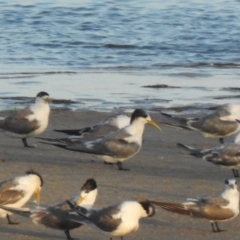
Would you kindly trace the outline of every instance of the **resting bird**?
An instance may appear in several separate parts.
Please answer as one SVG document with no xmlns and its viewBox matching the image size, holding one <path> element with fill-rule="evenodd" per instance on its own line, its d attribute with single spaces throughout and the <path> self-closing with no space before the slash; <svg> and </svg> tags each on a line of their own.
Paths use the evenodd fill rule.
<svg viewBox="0 0 240 240">
<path fill-rule="evenodd" d="M 77 222 L 80 221 L 80 223 L 83 216 L 89 223 L 94 225 L 105 233 L 110 235 L 110 240 L 112 240 L 112 237 L 121 237 L 122 240 L 124 236 L 134 232 L 138 230 L 139 226 L 139 221 L 141 218 L 150 217 L 155 214 L 155 210 L 153 205 L 147 200 L 143 200 L 139 201 L 125 201 L 116 205 L 100 209 L 90 209 L 90 210 L 80 207 L 76 206 L 68 201 L 70 207 L 78 213 L 80 218 Z"/>
<path fill-rule="evenodd" d="M 40 138 L 44 140 L 42 143 L 53 145 L 65 149 L 75 151 L 88 153 L 95 154 L 99 156 L 103 159 L 106 164 L 112 164 L 117 163 L 119 170 L 129 170 L 122 167 L 122 162 L 130 158 L 139 152 L 141 148 L 144 129 L 145 124 L 148 123 L 154 126 L 158 129 L 161 130 L 159 126 L 155 123 L 145 111 L 141 109 L 136 109 L 132 114 L 129 126 L 127 126 L 114 132 L 112 132 L 100 138 L 93 140 L 77 139 L 73 138 L 55 139 Z"/>
<path fill-rule="evenodd" d="M 0 121 L 0 130 L 4 131 L 5 134 L 11 137 L 16 138 L 21 138 L 24 145 L 24 147 L 34 147 L 27 144 L 27 138 L 36 136 L 44 132 L 48 125 L 50 110 L 49 104 L 51 101 L 48 93 L 44 92 L 39 92 L 36 97 L 35 103 L 24 109 L 20 110 L 16 112 L 4 119 Z"/>
<path fill-rule="evenodd" d="M 218 138 L 221 144 L 225 143 L 224 142 L 223 138 L 231 136 L 236 134 L 240 129 L 240 125 L 238 120 L 240 119 L 240 104 L 225 104 L 227 105 L 220 106 L 217 110 L 210 114 L 199 118 L 181 118 L 170 115 L 162 112 L 162 114 L 168 117 L 172 118 L 178 122 L 177 124 L 173 124 L 164 122 L 164 124 L 193 130 L 202 133 L 205 137 L 210 138 Z"/>
<path fill-rule="evenodd" d="M 71 240 L 70 230 L 77 228 L 81 226 L 86 222 L 85 218 L 82 218 L 82 222 L 77 222 L 73 220 L 79 220 L 79 215 L 77 214 L 71 209 L 66 201 L 61 203 L 53 206 L 43 207 L 38 207 L 34 209 L 30 209 L 26 208 L 24 209 L 4 207 L 0 206 L 2 208 L 13 213 L 26 217 L 30 217 L 34 223 L 43 225 L 49 228 L 64 231 L 67 237 L 67 239 Z M 69 200 L 78 206 L 81 206 L 89 210 L 93 205 L 97 196 L 97 182 L 93 179 L 88 179 L 84 184 L 81 189 L 80 195 L 77 195 Z"/>
<path fill-rule="evenodd" d="M 154 201 L 150 201 L 151 203 L 164 209 L 165 210 L 185 215 L 188 215 L 192 217 L 201 218 L 210 221 L 213 232 L 219 232 L 221 231 L 218 225 L 218 222 L 222 222 L 231 220 L 237 217 L 239 213 L 239 192 L 237 188 L 237 184 L 235 179 L 229 179 L 225 181 L 225 190 L 221 193 L 219 197 L 204 197 L 193 199 L 195 198 L 189 198 L 186 202 L 180 203 L 160 202 Z"/>
<path fill-rule="evenodd" d="M 109 118 L 97 124 L 90 127 L 80 128 L 82 129 L 62 130 L 55 130 L 53 131 L 60 132 L 61 132 L 71 136 L 76 137 L 76 139 L 83 138 L 88 140 L 92 140 L 100 138 L 109 133 L 112 132 L 116 131 L 130 124 L 130 119 L 131 118 L 126 115 L 117 115 L 117 116 Z"/>
<path fill-rule="evenodd" d="M 0 206 L 6 207 L 19 208 L 23 206 L 31 197 L 35 192 L 36 196 L 37 202 L 39 205 L 40 199 L 40 192 L 43 185 L 43 180 L 40 174 L 37 173 L 32 170 L 28 171 L 24 174 L 25 175 L 15 177 L 8 180 L 6 180 L 0 183 Z M 12 222 L 10 218 L 10 216 L 11 212 L 9 212 L 0 208 L 0 217 L 4 218 L 6 217 L 8 221 L 8 224 L 19 224 L 16 222 Z"/>
<path fill-rule="evenodd" d="M 198 149 L 179 143 L 176 144 L 189 152 L 192 156 L 199 157 L 206 161 L 225 168 L 232 170 L 234 177 L 239 177 L 239 175 L 238 171 L 240 168 L 240 133 L 238 133 L 233 143 L 226 144 L 222 144 L 213 148 L 207 149 Z"/>
</svg>

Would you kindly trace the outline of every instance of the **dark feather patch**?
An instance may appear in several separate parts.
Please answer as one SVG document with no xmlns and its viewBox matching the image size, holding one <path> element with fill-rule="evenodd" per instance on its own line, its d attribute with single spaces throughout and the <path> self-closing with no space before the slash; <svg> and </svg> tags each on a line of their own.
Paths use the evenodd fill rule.
<svg viewBox="0 0 240 240">
<path fill-rule="evenodd" d="M 46 92 L 42 91 L 38 93 L 36 97 L 41 97 L 48 96 L 50 95 Z"/>
</svg>

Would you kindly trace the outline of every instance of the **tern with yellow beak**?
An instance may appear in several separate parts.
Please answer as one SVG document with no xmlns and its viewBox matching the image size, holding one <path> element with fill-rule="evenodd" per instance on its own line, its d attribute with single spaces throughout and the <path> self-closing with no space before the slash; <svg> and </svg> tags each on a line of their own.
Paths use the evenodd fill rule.
<svg viewBox="0 0 240 240">
<path fill-rule="evenodd" d="M 70 234 L 70 230 L 80 227 L 86 221 L 85 218 L 82 218 L 82 223 L 75 221 L 79 219 L 79 215 L 69 207 L 68 203 L 65 201 L 54 206 L 42 207 L 38 207 L 34 209 L 22 208 L 14 208 L 4 207 L 2 208 L 8 211 L 25 217 L 30 217 L 34 223 L 43 225 L 49 228 L 64 231 L 68 240 L 73 239 Z M 96 199 L 97 195 L 97 182 L 93 179 L 88 179 L 81 188 L 80 194 L 70 199 L 76 206 L 81 206 L 87 209 L 91 209 Z"/>
<path fill-rule="evenodd" d="M 112 164 L 116 163 L 119 170 L 129 170 L 122 167 L 122 162 L 132 157 L 140 151 L 142 145 L 144 128 L 146 123 L 148 123 L 160 130 L 160 128 L 143 109 L 136 109 L 132 114 L 129 126 L 127 126 L 114 132 L 112 132 L 100 138 L 94 140 L 74 139 L 67 138 L 61 139 L 54 139 L 50 140 L 48 139 L 44 139 L 43 143 L 50 144 L 68 150 L 94 154 L 99 156 L 103 159 L 105 164 Z"/>
<path fill-rule="evenodd" d="M 26 108 L 18 111 L 9 116 L 2 120 L 0 120 L 0 131 L 3 131 L 7 135 L 14 138 L 21 138 L 24 145 L 24 147 L 34 147 L 27 144 L 27 138 L 36 136 L 44 132 L 48 126 L 50 110 L 49 104 L 51 100 L 48 93 L 44 92 L 39 92 L 36 97 L 34 104 L 33 104 Z"/>
<path fill-rule="evenodd" d="M 3 206 L 15 208 L 19 208 L 23 206 L 31 197 L 35 192 L 37 201 L 38 205 L 40 202 L 40 192 L 43 185 L 43 180 L 40 174 L 37 173 L 32 170 L 28 171 L 24 174 L 25 175 L 15 177 L 8 180 L 6 180 L 0 183 L 0 206 Z M 2 209 L 0 209 L 0 217 L 4 218 L 6 217 L 7 219 L 9 224 L 19 224 L 11 221 L 10 216 L 12 213 Z"/>
</svg>

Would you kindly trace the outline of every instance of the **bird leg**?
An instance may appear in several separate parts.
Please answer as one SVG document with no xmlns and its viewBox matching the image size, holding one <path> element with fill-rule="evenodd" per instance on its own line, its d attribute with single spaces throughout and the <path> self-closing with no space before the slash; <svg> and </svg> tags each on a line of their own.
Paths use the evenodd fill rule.
<svg viewBox="0 0 240 240">
<path fill-rule="evenodd" d="M 239 177 L 239 174 L 237 169 L 232 169 L 232 170 L 234 177 Z"/>
<path fill-rule="evenodd" d="M 118 170 L 122 170 L 127 171 L 131 169 L 123 168 L 122 166 L 122 162 L 117 162 Z"/>
<path fill-rule="evenodd" d="M 72 238 L 70 235 L 70 231 L 68 230 L 66 230 L 64 231 L 66 235 L 68 240 L 76 240 L 78 238 Z"/>
<path fill-rule="evenodd" d="M 215 232 L 216 232 L 215 229 L 214 224 L 215 223 L 211 222 L 212 231 Z"/>
<path fill-rule="evenodd" d="M 221 232 L 225 230 L 221 230 L 219 227 L 217 222 L 215 222 L 215 224 L 217 231 L 215 232 Z"/>
<path fill-rule="evenodd" d="M 219 138 L 219 140 L 220 144 L 224 144 L 224 139 L 223 138 Z"/>
<path fill-rule="evenodd" d="M 22 141 L 24 145 L 24 147 L 32 148 L 36 147 L 34 146 L 28 145 L 27 140 L 26 138 L 22 138 Z"/>
<path fill-rule="evenodd" d="M 19 222 L 15 222 L 11 221 L 9 214 L 6 215 L 8 222 L 8 224 L 12 225 L 16 225 L 20 223 Z"/>
<path fill-rule="evenodd" d="M 212 227 L 212 230 L 214 233 L 222 232 L 223 230 L 220 229 L 217 222 L 211 222 L 211 227 Z M 216 224 L 214 225 L 214 224 Z M 216 226 L 214 227 L 214 226 Z M 216 227 L 216 229 L 215 228 Z"/>
</svg>

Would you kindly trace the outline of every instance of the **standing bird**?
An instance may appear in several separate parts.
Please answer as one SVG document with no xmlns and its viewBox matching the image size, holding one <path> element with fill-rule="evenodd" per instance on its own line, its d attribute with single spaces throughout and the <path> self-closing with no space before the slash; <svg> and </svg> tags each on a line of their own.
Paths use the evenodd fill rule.
<svg viewBox="0 0 240 240">
<path fill-rule="evenodd" d="M 79 129 L 65 130 L 55 130 L 53 131 L 60 132 L 61 132 L 74 137 L 78 138 L 82 138 L 90 140 L 93 140 L 102 137 L 107 134 L 118 130 L 130 124 L 130 122 L 131 118 L 126 115 L 118 115 L 114 117 L 111 117 L 92 126 Z"/>
<path fill-rule="evenodd" d="M 8 180 L 6 180 L 0 183 L 0 206 L 3 206 L 15 208 L 19 208 L 23 206 L 31 197 L 34 193 L 36 194 L 36 198 L 38 205 L 40 202 L 40 192 L 43 185 L 43 180 L 40 174 L 37 173 L 32 170 L 28 171 L 24 174 L 25 175 L 15 177 Z M 0 208 L 0 217 L 4 218 L 6 217 L 8 221 L 8 224 L 19 224 L 16 222 L 12 222 L 10 218 L 10 216 L 11 212 L 9 212 Z"/>
<path fill-rule="evenodd" d="M 155 214 L 155 210 L 153 205 L 147 200 L 142 200 L 140 201 L 125 201 L 116 205 L 100 209 L 90 209 L 90 210 L 80 207 L 74 205 L 68 201 L 69 206 L 73 209 L 78 213 L 80 218 L 80 219 L 76 221 L 82 221 L 83 216 L 87 221 L 86 223 L 94 224 L 97 228 L 110 235 L 110 240 L 112 240 L 112 237 L 121 237 L 122 240 L 124 236 L 134 232 L 138 230 L 139 226 L 139 219 L 147 217 L 151 217 Z"/>
<path fill-rule="evenodd" d="M 44 92 L 39 92 L 36 97 L 35 103 L 26 108 L 16 112 L 4 119 L 0 121 L 0 129 L 5 133 L 11 137 L 17 138 L 21 138 L 25 147 L 34 147 L 27 144 L 27 138 L 36 136 L 44 132 L 48 125 L 50 110 L 49 104 L 51 100 L 48 93 Z"/>
<path fill-rule="evenodd" d="M 226 144 L 222 144 L 213 148 L 207 149 L 198 149 L 179 143 L 177 143 L 177 145 L 183 148 L 189 152 L 190 152 L 190 155 L 201 158 L 206 161 L 225 168 L 232 170 L 234 177 L 239 177 L 239 175 L 238 171 L 240 168 L 240 133 L 238 133 L 233 143 Z"/>
<path fill-rule="evenodd" d="M 155 123 L 145 111 L 141 109 L 136 109 L 132 114 L 129 126 L 127 126 L 114 132 L 112 132 L 100 138 L 93 140 L 77 139 L 73 138 L 55 139 L 47 139 L 41 138 L 46 141 L 41 142 L 52 145 L 69 150 L 88 153 L 95 154 L 99 156 L 103 159 L 105 164 L 112 164 L 117 163 L 119 170 L 129 170 L 122 167 L 122 162 L 130 158 L 139 152 L 141 148 L 142 144 L 144 128 L 146 123 L 148 123 L 161 130 L 159 126 Z"/>
<path fill-rule="evenodd" d="M 170 115 L 162 112 L 162 114 L 168 117 L 172 118 L 178 122 L 177 124 L 165 123 L 164 124 L 177 127 L 193 130 L 202 133 L 205 137 L 210 138 L 218 138 L 221 144 L 225 143 L 224 142 L 223 138 L 231 136 L 239 132 L 240 128 L 240 124 L 238 120 L 240 119 L 240 104 L 225 104 L 227 105 L 220 106 L 217 110 L 210 114 L 199 118 L 181 118 Z"/>
<path fill-rule="evenodd" d="M 233 219 L 238 216 L 239 212 L 239 192 L 237 188 L 237 184 L 235 179 L 227 179 L 225 182 L 225 190 L 221 193 L 219 197 L 204 197 L 193 199 L 195 198 L 189 198 L 186 202 L 180 203 L 159 202 L 155 201 L 150 201 L 151 203 L 164 209 L 165 210 L 185 215 L 188 215 L 192 217 L 201 218 L 210 221 L 213 232 L 222 232 L 218 225 L 218 222 L 228 221 Z"/>
<path fill-rule="evenodd" d="M 38 207 L 34 209 L 20 209 L 5 207 L 0 206 L 2 208 L 13 213 L 26 217 L 31 218 L 33 222 L 37 224 L 41 224 L 49 228 L 64 231 L 67 237 L 67 239 L 71 240 L 70 230 L 80 227 L 86 221 L 85 218 L 82 218 L 83 222 L 82 224 L 73 220 L 79 220 L 79 215 L 71 209 L 66 201 L 61 203 L 53 206 L 43 207 Z M 87 209 L 91 209 L 96 199 L 97 195 L 97 182 L 93 179 L 88 179 L 81 188 L 80 194 L 70 199 L 76 206 L 81 206 Z"/>
</svg>

